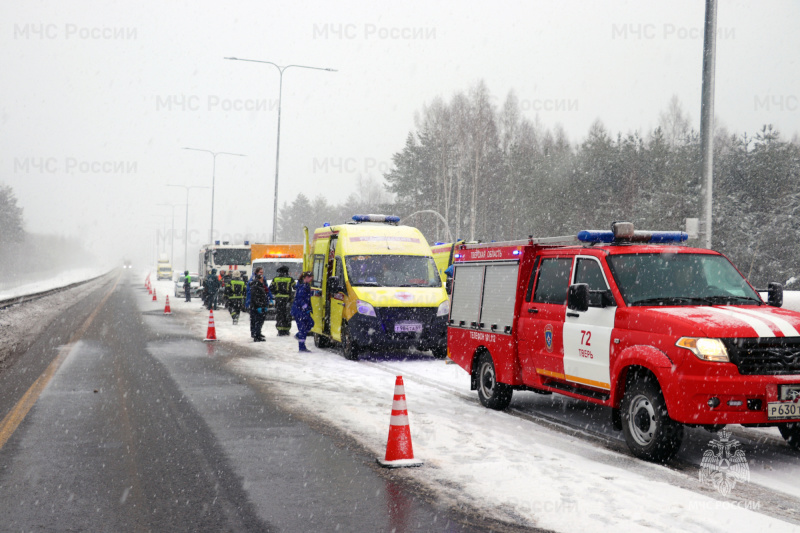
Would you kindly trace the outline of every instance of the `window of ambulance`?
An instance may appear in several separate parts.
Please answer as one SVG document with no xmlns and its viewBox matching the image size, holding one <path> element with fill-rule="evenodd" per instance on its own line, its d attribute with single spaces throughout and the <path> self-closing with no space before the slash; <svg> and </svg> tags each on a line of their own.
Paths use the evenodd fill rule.
<svg viewBox="0 0 800 533">
<path fill-rule="evenodd" d="M 389 255 L 352 255 L 345 258 L 347 273 L 351 286 L 394 287 L 441 287 L 441 279 L 435 263 L 431 257 L 419 256 Z"/>
<path fill-rule="evenodd" d="M 322 288 L 322 281 L 324 270 L 325 259 L 323 255 L 315 255 L 313 264 L 312 271 L 313 276 L 311 285 L 316 288 Z"/>
</svg>

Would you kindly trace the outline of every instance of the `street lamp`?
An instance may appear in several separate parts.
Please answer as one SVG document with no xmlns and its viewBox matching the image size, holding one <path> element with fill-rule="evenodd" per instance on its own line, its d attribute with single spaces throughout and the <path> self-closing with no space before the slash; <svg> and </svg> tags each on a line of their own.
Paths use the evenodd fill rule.
<svg viewBox="0 0 800 533">
<path fill-rule="evenodd" d="M 292 67 L 326 71 L 333 72 L 337 72 L 336 69 L 316 67 L 301 65 L 294 65 L 280 66 L 273 62 L 232 57 L 226 57 L 225 60 L 233 60 L 262 63 L 271 65 L 278 69 L 279 73 L 279 105 L 278 110 L 277 133 L 276 159 L 275 168 L 275 185 L 273 215 L 272 242 L 276 242 L 277 220 L 278 208 L 279 163 L 280 143 L 281 108 L 282 90 L 282 77 L 285 70 Z"/>
<path fill-rule="evenodd" d="M 157 263 L 161 256 L 161 236 L 164 231 L 165 233 L 165 225 L 166 215 L 156 214 L 151 215 L 160 220 L 161 226 L 156 226 L 155 231 L 155 248 L 154 252 L 155 260 L 154 262 Z M 165 242 L 164 244 L 164 250 L 166 247 Z"/>
<path fill-rule="evenodd" d="M 174 208 L 179 206 L 182 204 L 176 204 L 160 203 L 156 205 L 163 206 L 167 206 L 172 208 L 172 212 L 171 247 L 170 246 L 171 254 L 171 264 L 174 268 L 174 232 L 175 228 L 174 227 L 175 217 Z M 188 204 L 187 207 L 188 210 Z"/>
<path fill-rule="evenodd" d="M 420 210 L 405 216 L 401 221 L 402 222 L 406 221 L 417 214 L 426 213 L 435 215 L 443 222 L 449 238 L 450 242 L 454 242 L 453 239 L 452 234 L 450 231 L 449 225 L 447 221 L 441 214 L 436 211 L 432 210 Z"/>
<path fill-rule="evenodd" d="M 189 189 L 207 189 L 210 187 L 200 186 L 191 186 L 179 185 L 167 184 L 168 187 L 175 187 L 184 188 L 186 191 L 186 210 L 185 233 L 185 241 L 184 264 L 184 271 L 188 269 L 188 219 L 189 195 Z"/>
<path fill-rule="evenodd" d="M 215 177 L 215 173 L 216 157 L 219 155 L 227 155 L 245 157 L 244 154 L 221 152 L 215 152 L 210 150 L 184 147 L 183 150 L 189 150 L 205 152 L 211 154 L 213 159 L 212 176 L 212 185 L 211 222 L 209 244 L 213 244 L 214 215 L 214 199 Z"/>
</svg>

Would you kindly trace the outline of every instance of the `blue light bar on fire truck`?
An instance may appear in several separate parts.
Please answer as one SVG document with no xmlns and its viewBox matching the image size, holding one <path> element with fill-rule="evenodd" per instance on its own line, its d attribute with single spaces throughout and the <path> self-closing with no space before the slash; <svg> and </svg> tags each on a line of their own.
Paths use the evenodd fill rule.
<svg viewBox="0 0 800 533">
<path fill-rule="evenodd" d="M 386 215 L 381 215 L 372 214 L 368 215 L 353 215 L 352 220 L 358 223 L 361 222 L 376 222 L 383 223 L 396 224 L 400 222 L 400 217 L 396 216 Z"/>
<path fill-rule="evenodd" d="M 682 242 L 688 240 L 688 233 L 676 231 L 656 231 L 634 230 L 633 223 L 621 222 L 616 222 L 612 224 L 612 230 L 584 230 L 578 233 L 577 237 L 579 241 L 587 243 L 639 243 L 660 244 Z"/>
</svg>

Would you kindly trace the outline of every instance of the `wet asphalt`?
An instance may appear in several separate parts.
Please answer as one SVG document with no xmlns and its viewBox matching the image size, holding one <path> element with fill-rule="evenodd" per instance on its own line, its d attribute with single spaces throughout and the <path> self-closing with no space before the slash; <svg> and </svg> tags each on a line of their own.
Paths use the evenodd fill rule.
<svg viewBox="0 0 800 533">
<path fill-rule="evenodd" d="M 498 527 L 464 511 L 445 507 L 404 480 L 401 473 L 381 471 L 370 456 L 338 435 L 285 411 L 266 393 L 253 387 L 225 369 L 226 360 L 243 355 L 236 346 L 204 343 L 158 313 L 142 313 L 135 304 L 140 285 L 125 274 L 78 302 L 0 376 L 0 419 L 4 418 L 57 354 L 68 354 L 28 414 L 0 450 L 0 531 L 487 531 Z M 95 317 L 78 339 L 75 333 L 97 309 Z M 113 285 L 112 295 L 98 308 Z"/>
</svg>

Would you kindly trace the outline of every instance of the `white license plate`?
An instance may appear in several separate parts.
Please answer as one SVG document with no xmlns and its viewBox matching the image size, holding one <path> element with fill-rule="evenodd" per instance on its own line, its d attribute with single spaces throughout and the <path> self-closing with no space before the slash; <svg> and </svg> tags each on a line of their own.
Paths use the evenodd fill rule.
<svg viewBox="0 0 800 533">
<path fill-rule="evenodd" d="M 800 419 L 800 403 L 790 402 L 769 402 L 767 405 L 767 411 L 768 419 Z"/>
<path fill-rule="evenodd" d="M 423 326 L 421 323 L 413 322 L 403 322 L 399 323 L 396 323 L 394 328 L 396 333 L 413 332 L 420 332 L 423 330 Z"/>
</svg>

